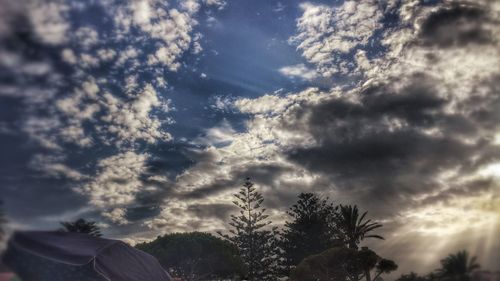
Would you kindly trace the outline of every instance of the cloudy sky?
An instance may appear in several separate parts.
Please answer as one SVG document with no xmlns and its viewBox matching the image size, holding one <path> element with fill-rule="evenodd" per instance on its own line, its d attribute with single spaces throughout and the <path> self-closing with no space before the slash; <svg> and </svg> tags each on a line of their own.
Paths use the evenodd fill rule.
<svg viewBox="0 0 500 281">
<path fill-rule="evenodd" d="M 356 204 L 384 224 L 385 241 L 369 244 L 382 254 L 400 263 L 400 273 L 410 271 L 425 272 L 437 267 L 440 257 L 464 247 L 477 256 L 485 269 L 500 270 L 500 47 L 500 2 L 493 0 L 456 1 L 414 0 L 359 1 L 233 0 L 51 0 L 0 0 L 0 194 L 13 229 L 54 229 L 60 221 L 83 217 L 99 221 L 107 236 L 140 242 L 162 233 L 178 231 L 211 231 L 224 229 L 232 208 L 231 196 L 249 176 L 266 198 L 265 204 L 277 224 L 286 219 L 284 212 L 300 192 L 316 192 L 345 204 Z"/>
</svg>

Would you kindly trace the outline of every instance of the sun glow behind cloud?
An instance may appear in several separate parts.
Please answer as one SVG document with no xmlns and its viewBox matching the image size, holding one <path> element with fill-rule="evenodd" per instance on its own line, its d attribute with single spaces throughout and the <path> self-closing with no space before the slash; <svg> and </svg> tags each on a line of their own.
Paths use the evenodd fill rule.
<svg viewBox="0 0 500 281">
<path fill-rule="evenodd" d="M 500 133 L 497 133 L 495 136 L 495 138 L 493 142 L 494 144 L 499 145 L 500 145 Z"/>
<path fill-rule="evenodd" d="M 443 256 L 457 248 L 466 249 L 478 257 L 480 263 L 484 264 L 489 260 L 494 259 L 495 241 L 500 234 L 500 199 L 493 194 L 483 194 L 483 195 L 471 198 L 458 198 L 452 199 L 447 202 L 410 210 L 399 215 L 395 220 L 384 222 L 386 226 L 396 225 L 394 231 L 384 241 L 371 244 L 373 240 L 367 243 L 388 256 L 394 255 L 389 249 L 400 247 L 406 249 L 404 256 L 406 262 L 400 267 L 401 272 L 418 270 L 427 267 L 427 271 L 420 273 L 426 273 L 429 269 L 436 268 Z"/>
<path fill-rule="evenodd" d="M 495 242 L 500 234 L 500 202 L 499 189 L 500 183 L 497 178 L 494 183 L 496 190 L 475 196 L 451 198 L 439 203 L 409 210 L 401 214 L 393 221 L 387 222 L 398 225 L 388 241 L 384 242 L 383 246 L 408 245 L 408 250 L 406 258 L 413 261 L 415 268 L 421 267 L 426 268 L 436 265 L 445 253 L 449 252 L 458 247 L 466 249 L 478 256 L 480 264 L 494 258 Z M 480 172 L 479 176 L 500 176 L 500 164 L 489 166 Z"/>
<path fill-rule="evenodd" d="M 478 173 L 482 176 L 490 176 L 500 180 L 500 162 L 497 163 L 489 164 Z"/>
</svg>

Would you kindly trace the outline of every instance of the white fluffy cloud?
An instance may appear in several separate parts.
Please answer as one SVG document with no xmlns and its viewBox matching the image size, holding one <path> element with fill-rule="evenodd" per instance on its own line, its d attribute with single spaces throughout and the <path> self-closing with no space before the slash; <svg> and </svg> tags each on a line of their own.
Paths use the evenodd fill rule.
<svg viewBox="0 0 500 281">
<path fill-rule="evenodd" d="M 120 147 L 140 141 L 151 143 L 171 140 L 171 135 L 162 129 L 162 124 L 152 111 L 157 110 L 164 113 L 168 108 L 166 101 L 161 100 L 152 85 L 134 82 L 134 86 L 127 80 L 124 93 L 113 93 L 107 90 L 108 82 L 101 80 L 102 88 L 98 86 L 95 78 L 85 74 L 104 62 L 113 62 L 116 68 L 126 67 L 130 70 L 140 68 L 139 57 L 146 55 L 149 66 L 162 65 L 175 72 L 180 65 L 178 60 L 183 53 L 191 47 L 192 39 L 191 32 L 197 23 L 194 17 L 202 3 L 195 1 L 184 1 L 177 9 L 162 1 L 129 1 L 118 5 L 114 1 L 102 3 L 112 13 L 117 27 L 111 33 L 114 39 L 128 46 L 118 54 L 115 50 L 105 47 L 99 48 L 95 53 L 88 50 L 99 45 L 99 33 L 90 26 L 79 27 L 72 35 L 71 40 L 77 48 L 65 47 L 61 53 L 61 59 L 80 71 L 79 76 L 87 76 L 80 87 L 76 87 L 69 96 L 54 101 L 59 116 L 52 116 L 51 126 L 44 126 L 36 129 L 28 125 L 38 123 L 28 116 L 24 128 L 36 139 L 45 143 L 47 147 L 60 147 L 56 142 L 72 143 L 82 147 L 91 147 L 96 141 Z M 67 42 L 67 33 L 69 26 L 64 17 L 69 7 L 62 2 L 32 1 L 29 11 L 34 13 L 33 19 L 36 23 L 37 33 L 43 41 L 52 44 L 61 44 Z M 131 27 L 138 27 L 145 35 L 144 40 L 158 40 L 161 44 L 149 55 L 129 44 L 130 38 L 128 37 Z M 166 83 L 162 77 L 157 77 L 158 87 L 164 87 Z M 194 34 L 195 41 L 202 37 Z M 198 42 L 194 48 L 201 50 Z M 211 2 L 206 5 L 217 5 Z M 39 119 L 38 115 L 32 118 Z"/>
<path fill-rule="evenodd" d="M 297 64 L 299 65 L 286 66 L 279 69 L 279 72 L 284 75 L 288 77 L 294 78 L 296 77 L 300 78 L 304 80 L 311 80 L 316 79 L 318 75 L 316 71 L 308 68 L 303 64 Z"/>
<path fill-rule="evenodd" d="M 214 6 L 218 8 L 219 9 L 223 9 L 227 3 L 223 0 L 203 0 L 203 4 L 204 3 L 209 6 Z"/>
<path fill-rule="evenodd" d="M 97 174 L 90 182 L 76 189 L 76 191 L 88 196 L 91 204 L 100 210 L 106 218 L 110 219 L 113 223 L 123 224 L 127 222 L 125 216 L 127 206 L 134 202 L 135 196 L 139 191 L 145 189 L 140 177 L 146 171 L 146 162 L 149 157 L 147 154 L 141 154 L 131 151 L 128 151 L 99 160 Z"/>
<path fill-rule="evenodd" d="M 67 42 L 70 25 L 66 17 L 69 7 L 65 1 L 55 1 L 33 0 L 27 2 L 26 8 L 29 13 L 29 18 L 36 34 L 43 42 L 56 45 Z"/>
<path fill-rule="evenodd" d="M 92 135 L 104 143 L 111 144 L 121 147 L 125 145 L 132 145 L 138 141 L 144 141 L 150 143 L 154 143 L 158 141 L 168 141 L 171 137 L 167 132 L 163 131 L 161 122 L 151 112 L 155 109 L 165 108 L 159 98 L 154 88 L 149 83 L 141 89 L 133 91 L 125 98 L 118 98 L 108 92 L 101 91 L 95 80 L 90 80 L 83 83 L 80 89 L 76 89 L 73 95 L 57 101 L 57 107 L 67 125 L 61 128 L 60 133 L 64 141 L 84 146 L 92 145 L 93 141 L 89 136 L 89 132 L 85 132 L 84 127 L 85 121 L 95 127 L 95 131 L 92 131 Z"/>
<path fill-rule="evenodd" d="M 193 142 L 197 144 L 208 145 L 222 145 L 231 143 L 236 132 L 231 126 L 225 119 L 219 126 L 207 129 L 203 137 L 199 137 Z"/>
<path fill-rule="evenodd" d="M 342 57 L 355 49 L 365 47 L 376 30 L 382 28 L 381 20 L 383 15 L 376 1 L 345 1 L 342 5 L 335 7 L 310 3 L 304 3 L 300 6 L 303 11 L 302 16 L 298 19 L 297 24 L 298 34 L 290 39 L 291 42 L 298 44 L 297 49 L 301 51 L 304 58 L 309 62 L 316 65 L 319 73 L 324 76 L 327 77 L 337 73 L 342 73 L 346 74 L 352 62 L 348 59 Z"/>
<path fill-rule="evenodd" d="M 200 2 L 192 0 L 182 2 L 180 9 L 166 7 L 169 5 L 162 1 L 146 0 L 139 0 L 137 1 L 130 1 L 128 5 L 120 8 L 116 11 L 114 20 L 123 32 L 127 32 L 132 26 L 138 27 L 151 38 L 161 42 L 154 52 L 148 56 L 148 65 L 163 65 L 167 67 L 172 71 L 176 71 L 180 66 L 178 59 L 184 52 L 190 48 L 193 40 L 191 34 L 197 22 L 194 18 L 200 7 Z"/>
<path fill-rule="evenodd" d="M 86 26 L 85 27 L 81 27 L 75 31 L 74 35 L 75 37 L 75 41 L 79 43 L 78 44 L 84 48 L 88 48 L 93 46 L 97 44 L 99 41 L 99 34 L 94 28 Z"/>
<path fill-rule="evenodd" d="M 107 114 L 100 119 L 105 122 L 103 129 L 117 136 L 117 144 L 119 145 L 124 142 L 134 142 L 138 140 L 142 140 L 151 143 L 161 140 L 166 141 L 170 140 L 171 136 L 162 130 L 160 121 L 151 115 L 151 111 L 155 108 L 163 108 L 156 92 L 150 84 L 147 84 L 139 93 L 132 96 L 130 102 L 126 103 L 108 93 L 103 94 Z"/>
<path fill-rule="evenodd" d="M 189 0 L 176 2 L 152 0 L 102 1 L 90 4 L 59 0 L 29 0 L 25 1 L 4 1 L 0 10 L 0 39 L 9 38 L 11 45 L 18 44 L 24 48 L 12 49 L 6 45 L 0 45 L 0 67 L 7 72 L 6 77 L 14 82 L 0 83 L 0 96 L 22 99 L 21 104 L 26 105 L 16 126 L 27 135 L 31 143 L 38 143 L 45 151 L 31 160 L 29 166 L 32 170 L 51 178 L 77 182 L 88 182 L 91 171 L 79 171 L 72 156 L 79 153 L 99 150 L 114 151 L 118 155 L 104 159 L 97 159 L 100 176 L 85 187 L 84 192 L 92 190 L 96 195 L 91 197 L 91 203 L 104 213 L 105 217 L 120 223 L 125 223 L 125 206 L 132 202 L 132 190 L 141 188 L 139 180 L 132 182 L 123 190 L 109 193 L 113 200 L 114 209 L 101 206 L 107 191 L 96 186 L 105 182 L 108 187 L 117 188 L 118 185 L 108 183 L 108 171 L 119 169 L 112 166 L 113 160 L 127 166 L 132 159 L 145 163 L 149 155 L 138 152 L 145 146 L 171 141 L 172 137 L 165 127 L 172 121 L 168 114 L 172 107 L 168 98 L 158 91 L 166 88 L 169 74 L 163 70 L 177 71 L 181 65 L 180 60 L 184 53 L 198 54 L 202 52 L 202 34 L 193 31 L 198 23 L 196 19 L 201 7 L 222 8 L 226 2 L 218 0 Z M 87 13 L 89 5 L 95 5 L 114 20 L 101 26 L 100 21 L 74 22 L 68 15 L 75 13 Z M 131 179 L 143 171 L 138 166 L 127 171 L 117 171 L 118 177 L 122 175 Z M 16 36 L 19 28 L 33 36 L 23 41 Z M 221 135 L 214 129 L 210 134 L 215 138 Z M 106 75 L 100 74 L 100 68 L 106 66 Z M 59 52 L 59 60 L 51 56 L 55 51 Z M 97 163 L 88 163 L 88 168 Z"/>
<path fill-rule="evenodd" d="M 70 49 L 63 49 L 61 53 L 62 60 L 69 64 L 76 64 L 78 59 L 77 58 L 74 52 Z"/>
</svg>

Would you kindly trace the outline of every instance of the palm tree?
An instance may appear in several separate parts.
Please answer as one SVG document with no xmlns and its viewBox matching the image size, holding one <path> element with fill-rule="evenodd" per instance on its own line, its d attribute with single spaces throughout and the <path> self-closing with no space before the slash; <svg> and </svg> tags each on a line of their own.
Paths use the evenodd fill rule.
<svg viewBox="0 0 500 281">
<path fill-rule="evenodd" d="M 455 254 L 450 254 L 445 258 L 441 260 L 441 269 L 438 270 L 438 273 L 443 280 L 462 281 L 467 281 L 471 280 L 471 276 L 472 272 L 481 267 L 477 262 L 476 257 L 469 257 L 469 253 L 464 250 L 458 252 Z"/>
<path fill-rule="evenodd" d="M 360 242 L 365 238 L 371 238 L 384 239 L 383 237 L 375 234 L 370 234 L 370 232 L 378 228 L 382 227 L 382 224 L 375 222 L 374 223 L 371 219 L 365 220 L 366 213 L 368 212 L 364 212 L 360 217 L 359 211 L 356 205 L 353 206 L 349 205 L 345 206 L 340 204 L 339 210 L 336 216 L 335 223 L 336 221 L 336 229 L 340 239 L 342 239 L 348 248 L 357 249 Z"/>
<path fill-rule="evenodd" d="M 62 222 L 60 223 L 63 227 L 62 231 L 71 232 L 81 233 L 85 233 L 95 237 L 101 237 L 102 235 L 100 231 L 100 229 L 96 222 L 92 221 L 86 221 L 85 219 L 81 218 L 73 222 Z"/>
</svg>

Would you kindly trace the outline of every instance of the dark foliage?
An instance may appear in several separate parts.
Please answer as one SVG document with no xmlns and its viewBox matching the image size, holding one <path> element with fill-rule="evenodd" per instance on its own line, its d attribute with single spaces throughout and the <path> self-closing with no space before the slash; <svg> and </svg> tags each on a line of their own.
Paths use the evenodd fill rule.
<svg viewBox="0 0 500 281">
<path fill-rule="evenodd" d="M 398 281 L 426 281 L 429 279 L 427 278 L 419 275 L 414 272 L 412 272 L 408 274 L 403 274 L 402 276 L 395 280 Z"/>
<path fill-rule="evenodd" d="M 149 253 L 157 258 L 163 267 L 175 277 L 190 281 L 197 280 L 208 280 L 234 278 L 244 275 L 244 266 L 243 262 L 239 256 L 237 248 L 230 243 L 208 233 L 194 232 L 189 233 L 178 233 L 170 234 L 159 237 L 153 241 L 137 245 L 137 248 Z"/>
<path fill-rule="evenodd" d="M 468 252 L 464 250 L 465 251 L 460 251 L 454 254 L 449 254 L 448 256 L 441 260 L 441 267 L 438 269 L 424 276 L 421 276 L 413 272 L 409 274 L 405 274 L 400 277 L 395 281 L 462 281 L 481 280 L 479 279 L 475 279 L 473 275 L 480 266 L 477 262 L 475 257 L 470 257 Z"/>
<path fill-rule="evenodd" d="M 335 219 L 335 228 L 338 235 L 340 237 L 347 247 L 357 249 L 360 242 L 365 238 L 371 238 L 384 239 L 383 237 L 373 234 L 369 234 L 374 230 L 378 228 L 382 227 L 382 225 L 369 219 L 365 220 L 367 213 L 367 211 L 360 215 L 358 208 L 355 204 L 354 206 L 348 205 L 340 205 L 339 210 L 336 214 Z"/>
<path fill-rule="evenodd" d="M 437 270 L 437 274 L 441 280 L 448 281 L 470 281 L 473 271 L 480 268 L 480 267 L 476 260 L 476 257 L 470 257 L 468 251 L 460 251 L 456 253 L 448 255 L 447 257 L 441 260 L 441 268 Z"/>
<path fill-rule="evenodd" d="M 102 235 L 100 231 L 100 229 L 96 222 L 92 221 L 88 221 L 82 218 L 79 219 L 73 222 L 62 222 L 60 223 L 63 227 L 62 231 L 80 233 L 84 233 L 97 237 L 101 237 Z"/>
<path fill-rule="evenodd" d="M 231 215 L 231 222 L 229 223 L 232 228 L 229 235 L 220 233 L 219 234 L 237 247 L 246 266 L 247 270 L 247 280 L 253 281 L 256 280 L 261 281 L 276 280 L 278 267 L 279 251 L 277 241 L 277 232 L 276 228 L 269 230 L 267 226 L 272 223 L 267 220 L 269 216 L 266 213 L 266 209 L 262 207 L 263 197 L 256 189 L 248 177 L 243 186 L 238 193 L 234 194 L 234 205 L 238 207 L 239 211 L 239 215 Z"/>
<path fill-rule="evenodd" d="M 306 257 L 315 254 L 317 254 L 325 250 L 339 245 L 339 241 L 334 237 L 333 226 L 335 213 L 336 209 L 328 199 L 322 199 L 318 196 L 312 193 L 301 193 L 298 197 L 297 203 L 293 205 L 287 213 L 291 220 L 286 222 L 282 235 L 282 239 L 281 243 L 284 254 L 283 260 L 285 269 L 289 270 L 295 266 Z"/>
<path fill-rule="evenodd" d="M 393 261 L 382 259 L 374 252 L 366 248 L 359 250 L 343 247 L 336 247 L 327 250 L 319 254 L 305 258 L 292 272 L 291 276 L 291 280 L 298 281 L 328 281 L 332 280 L 345 281 L 358 281 L 364 278 L 368 281 L 375 280 L 380 274 L 394 271 L 398 267 Z M 372 280 L 370 271 L 376 268 L 376 274 Z"/>
</svg>

